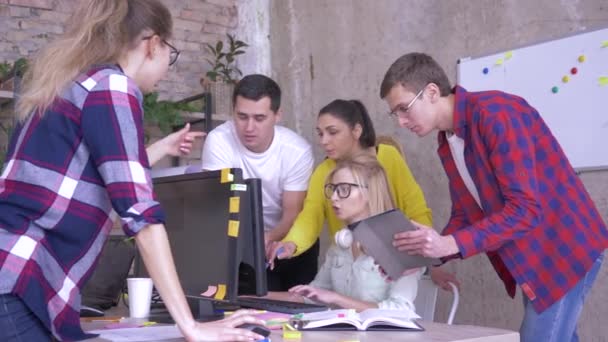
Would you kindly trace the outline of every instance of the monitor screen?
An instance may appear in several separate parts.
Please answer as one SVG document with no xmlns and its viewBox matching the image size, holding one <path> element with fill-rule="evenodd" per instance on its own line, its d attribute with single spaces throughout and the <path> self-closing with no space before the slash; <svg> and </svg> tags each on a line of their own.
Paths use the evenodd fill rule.
<svg viewBox="0 0 608 342">
<path fill-rule="evenodd" d="M 264 228 L 261 195 L 261 181 L 257 179 L 243 180 L 240 168 L 231 170 L 199 172 L 182 175 L 155 177 L 153 181 L 155 194 L 166 214 L 166 228 L 179 279 L 187 296 L 206 298 L 218 301 L 234 302 L 239 292 L 248 294 L 265 295 L 267 291 L 263 232 Z M 138 255 L 135 270 L 138 276 L 147 275 L 145 268 Z"/>
</svg>

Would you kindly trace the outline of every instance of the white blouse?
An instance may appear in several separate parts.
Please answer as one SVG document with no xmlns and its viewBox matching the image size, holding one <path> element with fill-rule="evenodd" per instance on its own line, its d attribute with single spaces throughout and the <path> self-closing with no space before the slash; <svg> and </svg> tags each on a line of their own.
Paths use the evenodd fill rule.
<svg viewBox="0 0 608 342">
<path fill-rule="evenodd" d="M 415 311 L 414 302 L 417 292 L 418 284 L 424 269 L 393 281 L 388 281 L 386 276 L 382 274 L 372 257 L 363 254 L 354 259 L 351 249 L 346 249 L 333 245 L 327 251 L 325 261 L 314 279 L 309 285 L 329 290 L 358 300 L 378 303 L 379 309 L 402 309 L 406 308 Z"/>
</svg>

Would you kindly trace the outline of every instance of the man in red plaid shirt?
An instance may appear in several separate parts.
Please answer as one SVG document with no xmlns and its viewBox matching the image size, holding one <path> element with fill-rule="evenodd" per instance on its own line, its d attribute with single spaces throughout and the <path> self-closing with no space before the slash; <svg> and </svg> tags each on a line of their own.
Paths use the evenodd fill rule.
<svg viewBox="0 0 608 342">
<path fill-rule="evenodd" d="M 578 341 L 576 326 L 584 300 L 600 268 L 604 251 L 608 246 L 608 231 L 592 201 L 555 138 L 536 110 L 522 98 L 499 91 L 469 92 L 458 86 L 452 88 L 444 71 L 429 55 L 411 52 L 401 57 L 391 65 L 382 82 L 380 95 L 389 105 L 391 115 L 397 118 L 400 125 L 422 137 L 437 129 L 439 144 L 438 153 L 448 177 L 452 204 L 450 219 L 441 236 L 432 228 L 396 234 L 394 245 L 404 252 L 445 259 L 467 257 L 483 252 L 487 254 L 511 297 L 515 296 L 515 285 L 519 285 L 524 295 L 525 312 L 520 331 L 522 341 Z"/>
</svg>

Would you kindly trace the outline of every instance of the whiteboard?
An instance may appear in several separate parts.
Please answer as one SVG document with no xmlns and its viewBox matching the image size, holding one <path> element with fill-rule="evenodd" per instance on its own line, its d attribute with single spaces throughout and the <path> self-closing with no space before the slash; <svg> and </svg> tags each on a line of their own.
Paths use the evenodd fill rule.
<svg viewBox="0 0 608 342">
<path fill-rule="evenodd" d="M 603 29 L 489 55 L 477 58 L 463 58 L 458 61 L 457 72 L 458 84 L 469 91 L 500 90 L 520 96 L 527 100 L 529 104 L 536 108 L 556 137 L 574 168 L 581 170 L 604 168 L 608 168 L 608 29 Z"/>
</svg>

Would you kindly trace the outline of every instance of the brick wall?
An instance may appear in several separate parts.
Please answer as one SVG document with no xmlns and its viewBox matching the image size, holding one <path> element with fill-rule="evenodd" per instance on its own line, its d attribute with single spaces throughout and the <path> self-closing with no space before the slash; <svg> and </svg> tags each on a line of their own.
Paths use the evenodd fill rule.
<svg viewBox="0 0 608 342">
<path fill-rule="evenodd" d="M 212 42 L 225 38 L 225 34 L 234 31 L 238 24 L 236 0 L 163 0 L 171 11 L 174 19 L 174 39 L 170 42 L 182 51 L 179 62 L 171 68 L 166 79 L 159 84 L 159 90 L 162 98 L 179 99 L 202 92 L 198 79 L 210 68 L 204 58 L 208 56 L 203 47 L 203 43 Z M 64 24 L 79 0 L 0 0 L 0 61 L 13 61 L 21 57 L 30 56 L 42 46 L 64 30 Z"/>
</svg>

